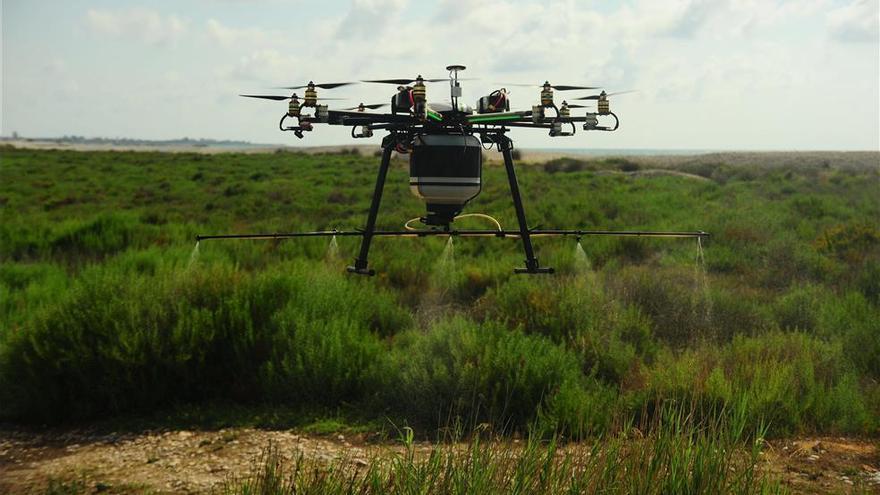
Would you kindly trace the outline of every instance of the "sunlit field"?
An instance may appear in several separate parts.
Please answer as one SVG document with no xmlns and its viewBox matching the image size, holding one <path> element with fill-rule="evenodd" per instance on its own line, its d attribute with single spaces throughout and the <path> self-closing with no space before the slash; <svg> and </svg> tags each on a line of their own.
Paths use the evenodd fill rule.
<svg viewBox="0 0 880 495">
<path fill-rule="evenodd" d="M 188 153 L 39 151 L 5 147 L 0 167 L 0 417 L 10 425 L 60 428 L 110 421 L 173 425 L 190 413 L 233 424 L 271 409 L 276 418 L 268 426 L 296 426 L 302 418 L 322 418 L 384 431 L 386 441 L 438 440 L 434 454 L 402 453 L 358 471 L 299 459 L 284 463 L 268 444 L 258 472 L 229 477 L 225 489 L 233 493 L 474 493 L 665 493 L 774 492 L 785 488 L 755 465 L 765 440 L 802 435 L 876 436 L 880 430 L 880 168 L 877 153 L 835 154 L 801 163 L 772 155 L 646 159 L 562 159 L 520 166 L 518 172 L 530 227 L 635 230 L 706 230 L 712 237 L 700 247 L 694 239 L 535 238 L 538 259 L 557 270 L 555 275 L 513 275 L 525 257 L 516 238 L 375 238 L 370 259 L 375 278 L 348 275 L 359 241 L 349 237 L 266 241 L 194 241 L 197 234 L 362 228 L 379 159 L 354 153 L 192 154 Z M 377 228 L 400 230 L 405 221 L 424 214 L 424 205 L 409 192 L 406 157 L 392 163 Z M 465 210 L 493 215 L 506 228 L 517 228 L 504 168 L 492 161 L 484 166 L 484 190 Z M 492 228 L 477 217 L 455 222 L 460 228 Z"/>
</svg>

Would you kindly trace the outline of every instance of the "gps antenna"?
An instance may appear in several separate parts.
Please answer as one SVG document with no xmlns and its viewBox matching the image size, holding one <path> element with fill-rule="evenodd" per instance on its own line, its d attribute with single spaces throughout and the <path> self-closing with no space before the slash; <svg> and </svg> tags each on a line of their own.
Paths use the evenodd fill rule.
<svg viewBox="0 0 880 495">
<path fill-rule="evenodd" d="M 451 101 L 454 111 L 458 112 L 460 110 L 458 106 L 458 98 L 463 94 L 458 80 L 458 72 L 466 69 L 466 67 L 462 65 L 450 65 L 445 68 L 450 72 L 450 79 Z"/>
</svg>

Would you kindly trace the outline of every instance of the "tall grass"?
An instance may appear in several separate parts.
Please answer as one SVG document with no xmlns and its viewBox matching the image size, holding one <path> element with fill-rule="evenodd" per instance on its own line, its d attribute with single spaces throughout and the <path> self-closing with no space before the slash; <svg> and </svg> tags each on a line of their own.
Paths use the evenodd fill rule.
<svg viewBox="0 0 880 495">
<path fill-rule="evenodd" d="M 629 493 L 652 494 L 680 493 L 699 494 L 755 494 L 784 493 L 782 487 L 759 469 L 764 442 L 762 429 L 748 431 L 736 410 L 699 423 L 684 407 L 665 407 L 646 430 L 630 430 L 578 445 L 564 445 L 553 439 L 541 441 L 533 437 L 520 444 L 503 439 L 485 438 L 477 431 L 465 444 L 436 444 L 429 449 L 417 448 L 411 436 L 403 435 L 403 451 L 369 459 L 367 467 L 362 468 L 346 459 L 332 461 L 326 464 L 294 454 L 292 460 L 284 461 L 284 453 L 272 447 L 264 451 L 252 474 L 232 478 L 226 484 L 224 493 L 263 495 L 303 493 L 341 494 L 407 494 L 416 493 L 461 494 Z"/>
</svg>

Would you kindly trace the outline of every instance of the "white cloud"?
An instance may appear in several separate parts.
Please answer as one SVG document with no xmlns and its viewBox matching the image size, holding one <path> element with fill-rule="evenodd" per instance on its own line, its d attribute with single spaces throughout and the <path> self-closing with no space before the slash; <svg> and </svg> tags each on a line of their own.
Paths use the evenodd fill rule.
<svg viewBox="0 0 880 495">
<path fill-rule="evenodd" d="M 257 10 L 237 3 L 251 0 L 177 0 L 173 16 L 168 10 L 104 6 L 76 7 L 82 18 L 77 30 L 63 29 L 70 21 L 56 10 L 17 20 L 33 23 L 19 32 L 5 86 L 8 123 L 31 122 L 39 129 L 32 104 L 42 92 L 59 98 L 51 104 L 84 113 L 83 123 L 64 124 L 109 132 L 192 134 L 201 122 L 189 116 L 209 114 L 231 120 L 244 119 L 243 124 L 204 131 L 260 141 L 284 141 L 273 120 L 284 104 L 237 98 L 236 93 L 272 93 L 272 86 L 397 77 L 444 77 L 448 63 L 466 64 L 464 97 L 471 104 L 498 81 L 597 85 L 612 91 L 632 89 L 640 90 L 613 100 L 625 123 L 620 133 L 592 135 L 587 140 L 547 141 L 544 135 L 518 132 L 521 146 L 718 146 L 819 146 L 803 136 L 817 136 L 815 115 L 822 102 L 813 100 L 835 87 L 834 104 L 821 107 L 828 121 L 850 120 L 849 131 L 814 140 L 824 146 L 875 146 L 877 131 L 877 0 L 628 0 L 613 4 L 580 0 L 442 0 L 430 3 L 401 0 L 328 0 L 295 3 L 264 0 Z M 386 102 L 393 87 L 364 84 L 320 92 L 322 96 L 349 98 L 350 102 Z M 133 121 L 127 129 L 106 120 L 120 104 L 130 108 L 148 106 L 150 119 Z M 100 48 L 109 64 L 93 64 L 95 44 L 80 44 L 83 29 L 101 37 L 144 43 L 136 48 L 123 43 L 106 43 Z M 513 106 L 525 109 L 538 98 L 537 90 L 515 88 Z M 311 134 L 309 144 L 344 142 L 336 127 Z M 447 100 L 449 87 L 442 83 L 429 86 L 429 101 Z M 115 94 L 112 100 L 81 88 L 103 87 Z M 574 91 L 558 95 L 570 99 L 586 94 Z M 38 36 L 51 36 L 52 44 L 37 43 Z M 866 41 L 841 47 L 838 41 Z M 84 133 L 75 126 L 65 133 Z"/>
<path fill-rule="evenodd" d="M 272 33 L 262 29 L 256 28 L 234 28 L 225 25 L 215 19 L 209 19 L 206 24 L 206 30 L 211 40 L 216 42 L 225 47 L 259 44 L 265 44 L 270 41 L 272 37 Z"/>
<path fill-rule="evenodd" d="M 658 26 L 657 34 L 673 37 L 684 38 L 693 38 L 713 16 L 726 7 L 726 3 L 712 0 L 692 0 L 684 2 L 675 2 L 670 9 L 665 7 L 662 14 L 658 16 L 662 20 L 662 24 Z"/>
<path fill-rule="evenodd" d="M 880 22 L 880 3 L 876 0 L 856 0 L 850 4 L 831 11 L 828 15 L 828 28 L 832 38 L 839 41 L 850 42 L 869 42 L 877 43 L 880 39 L 880 31 L 877 26 Z"/>
<path fill-rule="evenodd" d="M 142 8 L 130 8 L 117 10 L 89 9 L 86 15 L 86 22 L 89 28 L 100 34 L 115 37 L 133 37 L 140 41 L 150 44 L 160 44 L 177 41 L 187 32 L 188 22 L 174 15 L 164 16 L 154 11 Z"/>
<path fill-rule="evenodd" d="M 240 57 L 234 65 L 224 67 L 218 70 L 218 76 L 229 78 L 236 81 L 250 81 L 262 84 L 291 84 L 297 82 L 289 80 L 294 75 L 299 61 L 296 56 L 283 54 L 273 49 L 258 49 L 248 54 Z"/>
<path fill-rule="evenodd" d="M 351 9 L 338 27 L 336 35 L 338 39 L 362 39 L 372 37 L 395 25 L 395 21 L 400 15 L 407 4 L 407 0 L 353 0 Z"/>
</svg>

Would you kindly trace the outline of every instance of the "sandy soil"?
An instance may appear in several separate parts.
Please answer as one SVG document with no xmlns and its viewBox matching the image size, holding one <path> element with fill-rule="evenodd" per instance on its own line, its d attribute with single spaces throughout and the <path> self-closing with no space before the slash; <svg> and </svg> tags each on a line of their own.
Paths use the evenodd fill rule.
<svg viewBox="0 0 880 495">
<path fill-rule="evenodd" d="M 290 431 L 275 431 L 245 428 L 211 431 L 154 431 L 139 433 L 122 433 L 96 434 L 81 432 L 55 432 L 41 433 L 5 430 L 0 432 L 0 493 L 30 493 L 43 491 L 50 480 L 81 481 L 92 491 L 109 491 L 113 493 L 203 493 L 220 486 L 233 475 L 242 476 L 252 471 L 265 449 L 272 444 L 286 462 L 299 455 L 322 462 L 340 460 L 357 465 L 367 465 L 368 460 L 401 448 L 390 444 L 367 444 L 362 436 L 347 438 L 343 435 L 327 436 L 309 436 Z M 428 450 L 428 444 L 419 447 Z"/>
<path fill-rule="evenodd" d="M 0 493 L 31 493 L 43 491 L 51 480 L 80 482 L 86 487 L 86 492 L 131 493 L 203 493 L 220 486 L 234 475 L 241 476 L 251 472 L 266 446 L 274 445 L 287 462 L 299 455 L 322 462 L 341 460 L 356 466 L 365 466 L 372 460 L 402 450 L 399 444 L 370 442 L 362 435 L 347 437 L 342 435 L 324 436 L 305 435 L 292 431 L 264 430 L 248 428 L 233 428 L 214 431 L 151 431 L 139 433 L 39 432 L 8 429 L 0 430 Z M 773 441 L 767 446 L 762 467 L 780 479 L 795 493 L 847 493 L 858 487 L 869 493 L 880 493 L 880 453 L 877 440 L 823 437 Z M 426 453 L 432 447 L 427 442 L 416 445 L 417 452 Z"/>
</svg>

